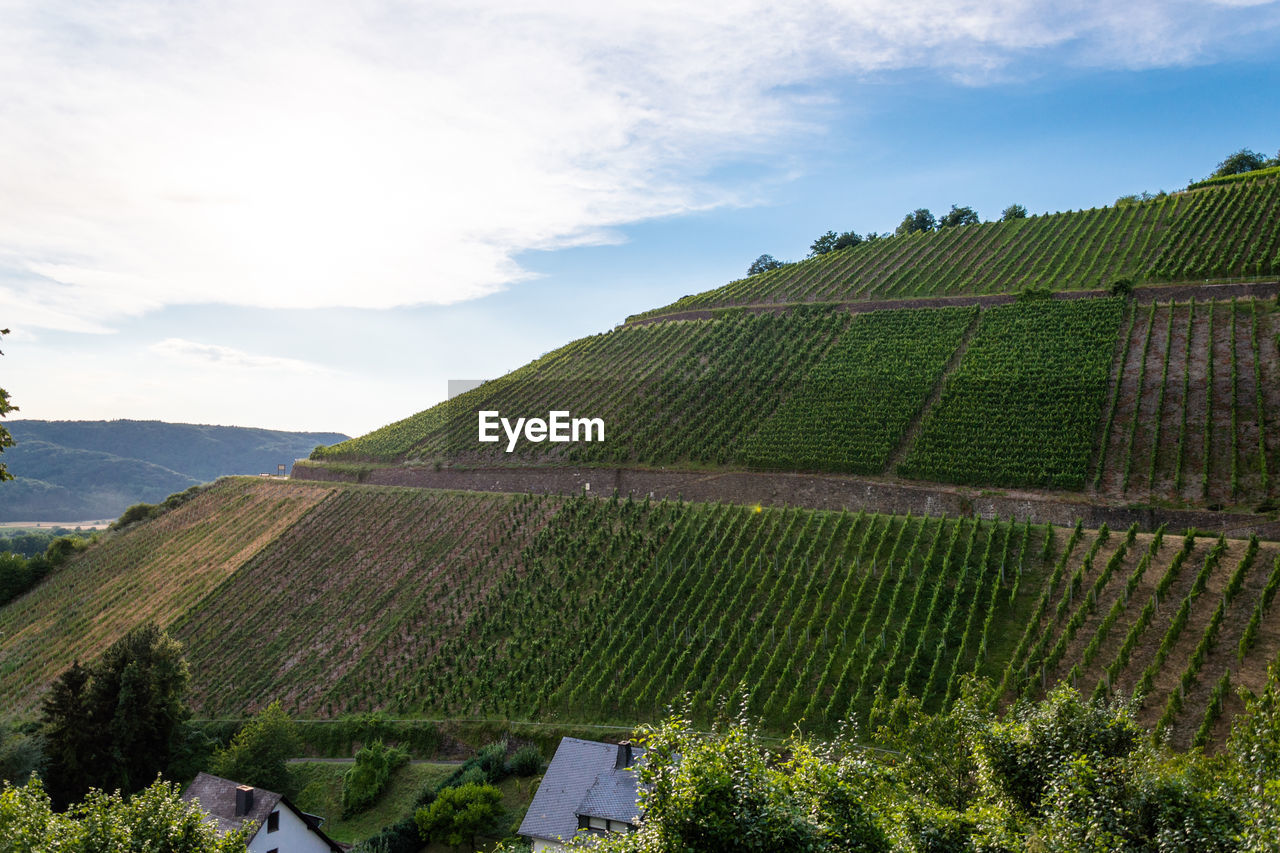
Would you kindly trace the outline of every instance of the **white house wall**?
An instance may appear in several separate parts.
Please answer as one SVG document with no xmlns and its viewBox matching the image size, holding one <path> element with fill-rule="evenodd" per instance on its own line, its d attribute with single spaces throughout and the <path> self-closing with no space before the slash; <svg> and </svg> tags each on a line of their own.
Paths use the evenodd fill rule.
<svg viewBox="0 0 1280 853">
<path fill-rule="evenodd" d="M 281 853 L 330 853 L 330 847 L 318 836 L 290 809 L 282 804 L 276 809 L 280 816 L 278 831 L 268 832 L 266 823 L 263 824 L 248 845 L 248 853 L 267 853 L 272 850 L 277 850 Z"/>
</svg>

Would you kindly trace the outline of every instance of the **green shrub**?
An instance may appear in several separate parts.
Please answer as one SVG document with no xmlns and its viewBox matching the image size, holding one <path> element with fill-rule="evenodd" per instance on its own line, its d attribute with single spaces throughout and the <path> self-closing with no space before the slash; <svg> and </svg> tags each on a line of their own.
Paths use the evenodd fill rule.
<svg viewBox="0 0 1280 853">
<path fill-rule="evenodd" d="M 506 777 L 507 773 L 506 766 L 507 741 L 500 741 L 488 745 L 480 749 L 475 757 L 475 763 L 483 773 L 486 781 L 492 783 L 497 783 Z"/>
<path fill-rule="evenodd" d="M 1114 296 L 1127 297 L 1131 296 L 1134 290 L 1135 284 L 1133 280 L 1129 278 L 1119 278 L 1112 282 L 1109 289 L 1110 293 Z"/>
<path fill-rule="evenodd" d="M 507 769 L 508 775 L 527 777 L 537 775 L 542 771 L 543 759 L 541 752 L 535 746 L 527 745 L 516 751 L 507 762 Z"/>
<path fill-rule="evenodd" d="M 408 760 L 407 752 L 398 748 L 385 746 L 380 739 L 376 739 L 356 753 L 355 765 L 343 776 L 342 803 L 344 818 L 348 818 L 370 807 L 384 789 L 392 773 Z"/>
</svg>

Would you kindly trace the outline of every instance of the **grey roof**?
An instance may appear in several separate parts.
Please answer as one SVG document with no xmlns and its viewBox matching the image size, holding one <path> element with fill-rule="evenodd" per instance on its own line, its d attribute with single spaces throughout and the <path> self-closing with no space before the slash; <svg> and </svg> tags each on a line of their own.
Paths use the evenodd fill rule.
<svg viewBox="0 0 1280 853">
<path fill-rule="evenodd" d="M 611 768 L 598 774 L 593 784 L 577 808 L 576 814 L 638 824 L 637 791 L 637 782 L 634 770 L 615 770 Z"/>
<path fill-rule="evenodd" d="M 615 769 L 618 752 L 618 745 L 566 737 L 562 739 L 519 829 L 519 835 L 553 841 L 570 841 L 577 830 L 579 813 L 637 824 L 637 783 L 634 764 L 643 754 L 643 749 L 633 748 L 633 764 L 631 769 Z"/>
<path fill-rule="evenodd" d="M 235 809 L 237 788 L 241 783 L 225 779 L 201 771 L 180 797 L 185 801 L 195 802 L 213 818 L 220 835 L 236 830 L 251 821 L 255 828 L 262 825 L 268 815 L 278 806 L 283 795 L 258 788 L 254 789 L 253 805 L 248 815 L 236 816 Z"/>
<path fill-rule="evenodd" d="M 268 815 L 281 804 L 292 811 L 310 827 L 312 831 L 336 852 L 344 849 L 321 831 L 316 817 L 302 812 L 281 794 L 258 788 L 253 789 L 253 803 L 248 815 L 236 816 L 236 791 L 240 783 L 200 771 L 181 796 L 182 800 L 198 804 L 210 817 L 220 835 L 239 829 L 247 823 L 252 823 L 254 832 L 264 823 Z"/>
</svg>

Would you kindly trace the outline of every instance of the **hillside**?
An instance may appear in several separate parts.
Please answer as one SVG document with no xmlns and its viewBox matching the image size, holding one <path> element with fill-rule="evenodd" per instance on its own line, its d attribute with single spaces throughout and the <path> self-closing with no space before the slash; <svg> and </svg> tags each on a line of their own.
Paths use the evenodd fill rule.
<svg viewBox="0 0 1280 853">
<path fill-rule="evenodd" d="M 57 421 L 19 420 L 6 424 L 18 444 L 5 452 L 5 463 L 17 479 L 0 490 L 0 521 L 54 520 L 70 521 L 116 517 L 132 503 L 157 502 L 171 494 L 224 475 L 275 472 L 280 463 L 290 467 L 295 459 L 307 455 L 316 445 L 344 440 L 348 437 L 335 433 L 298 433 L 248 428 L 164 423 L 153 421 Z"/>
<path fill-rule="evenodd" d="M 635 317 L 609 332 L 576 341 L 481 387 L 360 438 L 316 450 L 297 477 L 409 481 L 404 470 L 586 466 L 661 469 L 842 473 L 898 482 L 1074 494 L 1094 503 L 1273 513 L 1280 504 L 1275 474 L 1280 455 L 1280 175 L 1265 171 L 1154 199 L 1094 210 L 956 227 L 873 241 L 744 279 Z M 480 411 L 543 418 L 553 409 L 603 421 L 606 439 L 596 442 L 476 441 Z M 1125 281 L 1136 288 L 1131 299 L 1111 297 L 1107 289 Z"/>
<path fill-rule="evenodd" d="M 631 325 L 575 342 L 497 380 L 356 440 L 317 450 L 295 476 L 377 472 L 376 465 L 437 467 L 620 466 L 660 469 L 840 472 L 900 481 L 1077 493 L 1086 500 L 1124 504 L 1138 501 L 1173 507 L 1232 507 L 1245 512 L 1272 512 L 1280 493 L 1274 473 L 1280 463 L 1280 312 L 1273 298 L 1195 299 L 1183 303 L 1102 298 L 1026 300 L 1002 304 L 850 312 L 829 306 L 796 306 L 784 312 L 730 313 L 708 319 Z M 607 426 L 604 442 L 538 443 L 477 442 L 477 416 L 481 410 L 544 417 L 553 408 L 601 418 Z"/>
<path fill-rule="evenodd" d="M 1007 293 L 1033 288 L 1068 291 L 1104 290 L 1120 279 L 1151 283 L 1278 275 L 1280 264 L 1280 174 L 1266 171 L 1143 202 L 998 222 L 956 227 L 869 242 L 746 278 L 633 317 L 639 319 L 731 306 L 822 301 L 840 302 Z"/>
<path fill-rule="evenodd" d="M 934 710 L 951 705 L 969 676 L 979 676 L 991 708 L 1041 696 L 1063 681 L 1094 697 L 1132 697 L 1143 720 L 1180 747 L 1221 743 L 1241 688 L 1261 689 L 1280 654 L 1280 483 L 1280 279 L 1274 278 L 1280 177 L 1262 174 L 1137 204 L 878 241 L 714 290 L 557 349 L 507 375 L 367 435 L 316 448 L 287 481 L 224 479 L 168 513 L 109 537 L 0 611 L 0 706 L 29 715 L 53 676 L 150 617 L 183 641 L 193 670 L 193 703 L 203 717 L 234 717 L 279 699 L 296 715 L 322 719 L 374 709 L 405 717 L 635 725 L 687 696 L 699 721 L 742 684 L 767 730 L 833 733 L 848 719 L 870 732 L 888 702 L 905 690 Z M 531 430 L 478 434 L 483 411 L 511 418 L 547 418 L 556 410 L 584 419 L 577 440 L 554 442 Z M 1099 288 L 1132 276 L 1136 290 Z"/>
<path fill-rule="evenodd" d="M 278 698 L 299 715 L 316 718 L 378 708 L 399 716 L 482 717 L 625 724 L 652 719 L 688 690 L 700 719 L 740 682 L 751 687 L 752 707 L 777 732 L 794 725 L 825 733 L 850 714 L 864 723 L 904 686 L 938 708 L 955 699 L 962 677 L 975 672 L 1000 688 L 991 701 L 1004 704 L 1065 677 L 1084 691 L 1139 696 L 1144 719 L 1164 721 L 1178 743 L 1189 744 L 1203 725 L 1214 742 L 1226 731 L 1211 707 L 1233 712 L 1235 686 L 1260 687 L 1280 650 L 1273 600 L 1280 583 L 1280 548 L 1276 544 L 1173 534 L 1058 528 L 1012 522 L 744 506 L 303 484 L 242 478 L 222 481 L 179 508 L 89 550 L 28 595 L 0 610 L 0 707 L 29 712 L 52 677 L 149 617 L 167 625 L 186 645 L 198 713 L 234 716 Z"/>
</svg>

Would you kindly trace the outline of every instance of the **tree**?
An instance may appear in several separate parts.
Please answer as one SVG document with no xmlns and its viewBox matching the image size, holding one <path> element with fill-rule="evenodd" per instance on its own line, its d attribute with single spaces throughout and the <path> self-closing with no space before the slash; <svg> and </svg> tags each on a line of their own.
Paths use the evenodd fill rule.
<svg viewBox="0 0 1280 853">
<path fill-rule="evenodd" d="M 1223 177 L 1258 170 L 1267 166 L 1268 162 L 1264 155 L 1248 149 L 1243 148 L 1225 157 L 1223 161 L 1219 163 L 1215 171 L 1211 177 Z"/>
<path fill-rule="evenodd" d="M 217 752 L 211 763 L 211 771 L 218 776 L 278 793 L 289 795 L 294 793 L 294 781 L 287 764 L 288 760 L 300 754 L 302 743 L 295 723 L 277 701 L 267 706 L 244 725 L 226 748 Z"/>
<path fill-rule="evenodd" d="M 18 411 L 18 407 L 10 404 L 8 392 L 0 387 L 0 417 L 6 417 L 10 411 Z M 4 448 L 14 446 L 15 442 L 6 428 L 0 425 L 0 453 Z M 13 479 L 4 463 L 0 463 L 0 481 Z M 9 333 L 9 329 L 0 329 L 0 338 Z"/>
<path fill-rule="evenodd" d="M 838 234 L 834 231 L 829 231 L 818 237 L 812 244 L 810 256 L 814 257 L 860 244 L 864 239 L 855 232 L 851 231 Z"/>
<path fill-rule="evenodd" d="M 54 811 L 52 802 L 37 778 L 21 786 L 4 785 L 0 790 L 0 850 L 16 853 L 98 853 L 102 851 L 152 851 L 166 853 L 244 853 L 250 829 L 241 828 L 222 835 L 198 805 L 182 801 L 177 785 L 157 780 L 144 790 L 125 800 L 118 791 L 109 795 L 95 789 L 80 803 L 60 815 Z"/>
<path fill-rule="evenodd" d="M 1000 221 L 1009 221 L 1027 218 L 1028 214 L 1026 207 L 1018 203 L 1014 203 L 1005 208 L 1002 212 Z"/>
<path fill-rule="evenodd" d="M 502 795 L 498 788 L 487 784 L 470 783 L 441 790 L 435 800 L 415 813 L 415 820 L 423 839 L 429 841 L 434 840 L 453 846 L 459 846 L 466 842 L 474 852 L 476 835 L 490 827 L 502 811 L 501 803 Z"/>
<path fill-rule="evenodd" d="M 976 212 L 969 206 L 959 207 L 953 204 L 949 212 L 938 221 L 937 225 L 938 229 L 949 227 L 978 224 L 980 220 Z"/>
<path fill-rule="evenodd" d="M 779 268 L 785 265 L 769 254 L 761 254 L 750 266 L 748 270 L 748 276 L 752 276 L 767 271 Z"/>
<path fill-rule="evenodd" d="M 151 622 L 134 629 L 111 646 L 91 667 L 83 668 L 77 663 L 57 680 L 43 706 L 42 724 L 48 746 L 50 791 L 56 802 L 66 803 L 93 788 L 131 793 L 140 790 L 168 766 L 175 734 L 190 715 L 184 700 L 190 675 L 179 644 Z"/>
<path fill-rule="evenodd" d="M 811 245 L 811 249 L 810 256 L 813 257 L 825 254 L 834 250 L 838 235 L 834 230 L 829 230 L 815 239 Z"/>
<path fill-rule="evenodd" d="M 937 223 L 931 212 L 925 208 L 921 208 L 908 213 L 894 232 L 896 236 L 903 236 L 919 232 L 933 231 Z"/>
</svg>

